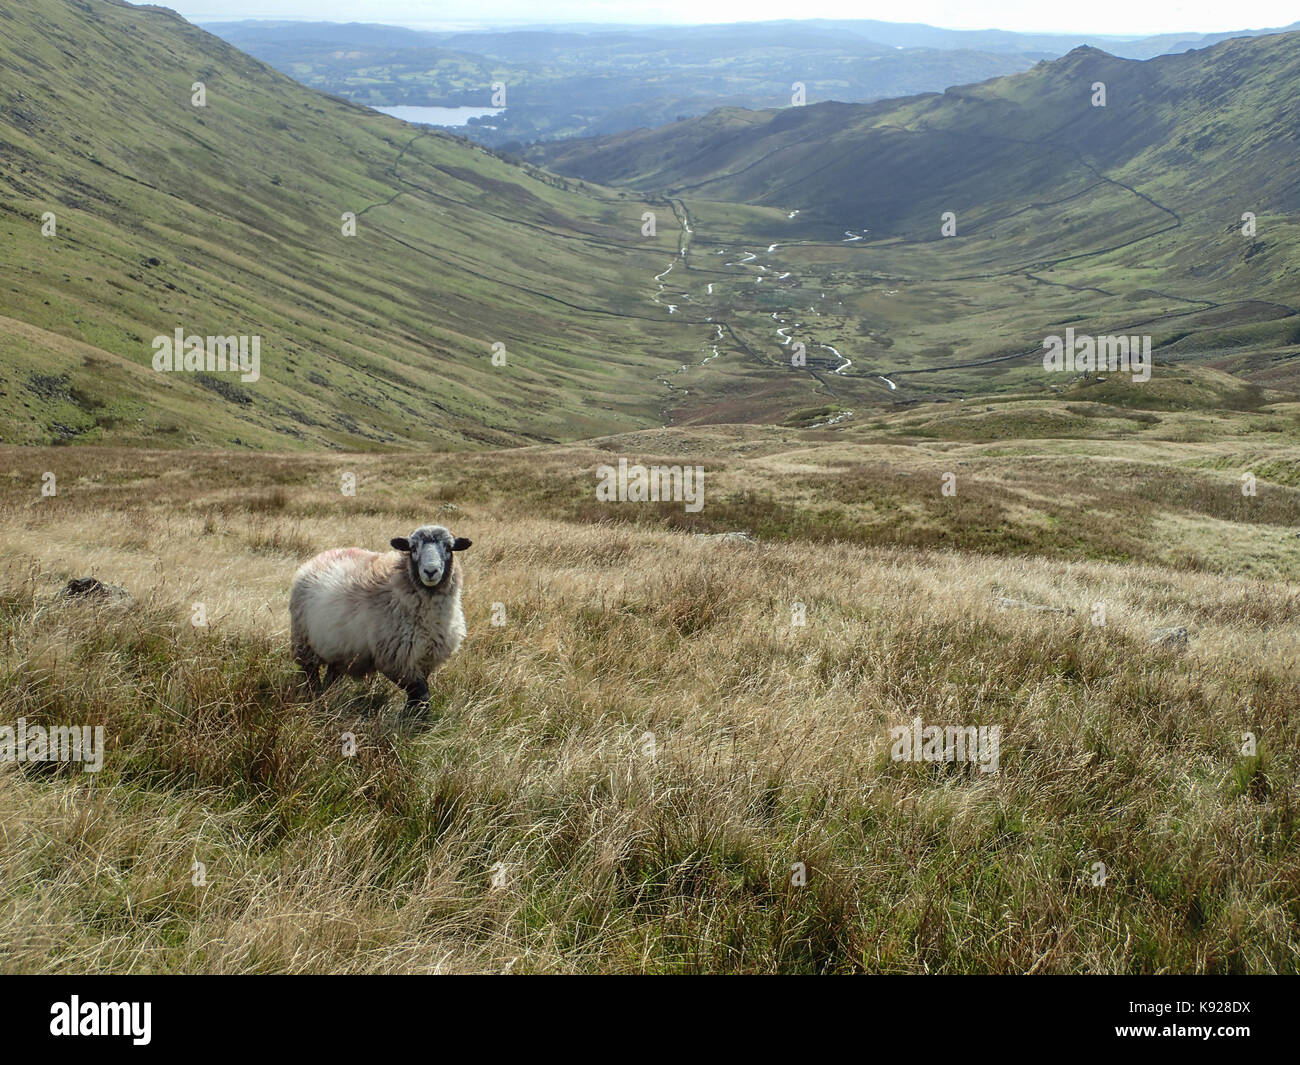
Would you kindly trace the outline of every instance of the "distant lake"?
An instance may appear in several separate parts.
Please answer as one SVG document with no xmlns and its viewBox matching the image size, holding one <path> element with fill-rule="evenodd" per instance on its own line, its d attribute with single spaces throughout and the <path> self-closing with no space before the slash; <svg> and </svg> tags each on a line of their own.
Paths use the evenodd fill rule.
<svg viewBox="0 0 1300 1065">
<path fill-rule="evenodd" d="M 412 106 L 401 105 L 389 107 L 374 107 L 373 109 L 401 120 L 413 123 L 453 127 L 464 126 L 472 118 L 491 116 L 502 112 L 502 108 L 482 108 L 466 106 L 458 107 Z"/>
</svg>

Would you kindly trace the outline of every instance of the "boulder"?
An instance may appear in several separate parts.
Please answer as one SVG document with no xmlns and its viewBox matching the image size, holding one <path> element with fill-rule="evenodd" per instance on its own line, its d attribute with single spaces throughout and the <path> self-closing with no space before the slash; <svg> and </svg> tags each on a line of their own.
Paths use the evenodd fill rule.
<svg viewBox="0 0 1300 1065">
<path fill-rule="evenodd" d="M 1155 629 L 1150 633 L 1150 640 L 1153 644 L 1167 646 L 1186 646 L 1189 641 L 1189 633 L 1187 628 L 1180 626 L 1175 626 Z"/>
<path fill-rule="evenodd" d="M 132 598 L 126 589 L 116 585 L 106 584 L 93 577 L 71 579 L 59 594 L 59 598 L 71 602 L 129 602 Z"/>
</svg>

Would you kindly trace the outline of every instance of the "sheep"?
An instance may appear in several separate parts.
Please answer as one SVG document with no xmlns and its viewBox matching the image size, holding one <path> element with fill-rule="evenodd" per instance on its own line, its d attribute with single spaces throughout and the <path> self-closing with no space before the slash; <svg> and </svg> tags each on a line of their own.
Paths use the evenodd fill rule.
<svg viewBox="0 0 1300 1065">
<path fill-rule="evenodd" d="M 423 525 L 408 536 L 391 539 L 391 552 L 379 553 L 353 547 L 325 551 L 303 565 L 295 574 L 290 595 L 291 642 L 293 657 L 306 674 L 311 694 L 318 695 L 342 675 L 363 677 L 378 671 L 403 689 L 407 696 L 406 711 L 426 711 L 429 699 L 427 676 L 458 650 L 466 631 L 461 604 L 462 577 L 453 554 L 471 547 L 471 540 L 454 536 L 442 525 Z M 327 667 L 323 684 L 318 670 Z"/>
</svg>

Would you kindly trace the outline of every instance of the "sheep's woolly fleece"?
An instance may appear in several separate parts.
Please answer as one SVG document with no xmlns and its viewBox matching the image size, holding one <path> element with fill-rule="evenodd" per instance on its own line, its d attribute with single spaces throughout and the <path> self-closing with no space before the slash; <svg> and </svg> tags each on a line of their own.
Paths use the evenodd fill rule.
<svg viewBox="0 0 1300 1065">
<path fill-rule="evenodd" d="M 442 526 L 424 526 L 408 539 L 417 551 L 377 553 L 354 547 L 326 551 L 300 567 L 295 577 L 290 598 L 291 628 L 294 658 L 308 671 L 323 664 L 356 677 L 378 671 L 400 685 L 421 680 L 457 651 L 466 632 L 461 603 L 462 576 L 452 554 L 457 543 Z M 433 587 L 424 582 L 421 567 L 432 551 L 440 555 L 442 568 Z"/>
</svg>

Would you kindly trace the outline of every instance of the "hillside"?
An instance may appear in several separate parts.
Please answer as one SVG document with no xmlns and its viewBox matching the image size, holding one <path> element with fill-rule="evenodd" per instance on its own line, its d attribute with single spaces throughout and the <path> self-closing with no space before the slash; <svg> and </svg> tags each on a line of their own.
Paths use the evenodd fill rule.
<svg viewBox="0 0 1300 1065">
<path fill-rule="evenodd" d="M 1300 206 L 1300 177 L 1286 164 L 1300 149 L 1300 135 L 1288 118 L 1300 75 L 1300 33 L 1232 40 L 1211 49 L 1142 61 L 1123 60 L 1087 46 L 1021 74 L 911 98 L 866 105 L 827 103 L 769 111 L 722 110 L 701 118 L 615 137 L 537 146 L 529 155 L 563 173 L 630 187 L 667 189 L 676 194 L 800 209 L 805 227 L 821 223 L 829 236 L 845 226 L 866 227 L 876 234 L 905 235 L 920 225 L 929 230 L 940 211 L 978 208 L 981 224 L 1032 199 L 1047 200 L 1078 192 L 1096 182 L 1098 169 L 1110 179 L 1140 186 L 1178 211 L 1213 210 L 1235 202 L 1288 213 Z M 1106 106 L 1094 106 L 1092 85 L 1106 84 Z M 1248 150 L 1252 166 L 1238 165 Z"/>
<path fill-rule="evenodd" d="M 826 398 L 847 410 L 875 402 L 1023 388 L 1058 389 L 1062 384 L 1041 372 L 1042 341 L 1069 324 L 1083 334 L 1149 334 L 1161 360 L 1199 360 L 1274 387 L 1296 388 L 1300 335 L 1294 300 L 1300 281 L 1300 179 L 1291 163 L 1300 151 L 1292 111 L 1300 75 L 1300 33 L 1229 40 L 1210 49 L 1136 63 L 1086 47 L 1023 74 L 932 94 L 868 105 L 829 103 L 771 111 L 723 110 L 659 129 L 535 148 L 529 157 L 567 175 L 681 199 L 697 233 L 688 270 L 673 276 L 698 300 L 708 282 L 715 315 L 743 333 L 750 350 L 776 353 L 801 339 L 839 379 L 823 376 Z M 1098 81 L 1106 86 L 1106 106 L 1091 103 Z M 1244 233 L 1244 213 L 1255 215 L 1254 233 Z"/>
<path fill-rule="evenodd" d="M 0 438 L 11 443 L 100 442 L 266 448 L 502 445 L 661 424 L 658 370 L 677 366 L 678 324 L 648 300 L 652 276 L 677 247 L 676 228 L 665 224 L 655 240 L 641 236 L 641 215 L 653 206 L 509 163 L 455 137 L 410 127 L 361 107 L 308 90 L 161 8 L 135 8 L 110 0 L 35 0 L 0 10 Z M 186 334 L 260 336 L 260 380 L 152 371 L 153 337 Z M 356 237 L 342 235 L 344 211 L 356 213 Z M 193 83 L 206 86 L 206 107 L 192 106 Z M 41 235 L 46 211 L 55 214 L 56 235 Z M 494 343 L 505 345 L 506 366 L 491 363 Z"/>
</svg>

